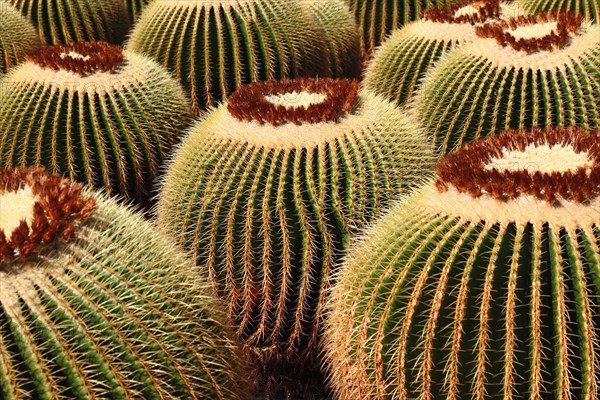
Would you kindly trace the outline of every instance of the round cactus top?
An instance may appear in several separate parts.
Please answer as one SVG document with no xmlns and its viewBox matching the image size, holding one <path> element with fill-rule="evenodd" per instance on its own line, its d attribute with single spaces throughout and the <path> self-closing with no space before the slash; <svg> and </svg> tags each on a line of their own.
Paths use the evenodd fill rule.
<svg viewBox="0 0 600 400">
<path fill-rule="evenodd" d="M 452 4 L 450 7 L 446 7 L 440 6 L 427 9 L 424 14 L 424 19 L 434 22 L 443 23 L 470 24 L 472 25 L 483 22 L 491 18 L 498 18 L 500 14 L 500 4 L 499 0 L 467 0 Z"/>
<path fill-rule="evenodd" d="M 579 224 L 597 224 L 600 211 L 600 131 L 588 132 L 579 127 L 559 127 L 544 130 L 540 128 L 524 131 L 511 131 L 470 143 L 442 158 L 437 166 L 437 181 L 428 189 L 420 204 L 431 212 L 462 216 L 471 220 L 484 220 L 489 222 L 510 221 L 552 223 L 562 226 L 571 226 Z"/>
<path fill-rule="evenodd" d="M 123 52 L 121 47 L 119 46 L 99 41 L 101 42 L 80 42 L 63 45 L 49 46 L 41 48 L 31 52 L 27 55 L 27 59 L 33 62 L 43 68 L 48 68 L 57 71 L 63 70 L 72 72 L 82 76 L 87 76 L 99 72 L 108 72 L 113 71 L 119 67 L 123 62 Z"/>
<path fill-rule="evenodd" d="M 436 185 L 441 192 L 447 190 L 449 185 L 453 186 L 461 193 L 465 192 L 477 197 L 484 195 L 503 200 L 514 199 L 524 194 L 530 195 L 538 199 L 553 202 L 563 199 L 583 203 L 600 194 L 600 132 L 588 133 L 579 127 L 545 129 L 538 128 L 528 131 L 514 131 L 468 144 L 440 160 L 437 168 L 438 178 Z"/>
<path fill-rule="evenodd" d="M 572 60 L 594 57 L 592 53 L 599 50 L 600 44 L 600 26 L 589 23 L 582 23 L 580 15 L 569 12 L 562 11 L 532 16 L 521 16 L 501 21 L 491 22 L 475 28 L 477 38 L 462 49 L 460 53 L 487 60 L 499 68 L 510 68 L 546 71 L 564 67 L 572 64 Z"/>
<path fill-rule="evenodd" d="M 228 110 L 235 117 L 241 121 L 256 121 L 261 124 L 267 123 L 276 126 L 288 123 L 301 124 L 308 123 L 312 124 L 322 122 L 337 120 L 346 113 L 351 113 L 355 106 L 358 93 L 358 82 L 349 79 L 311 78 L 260 82 L 245 85 L 232 94 L 228 101 Z"/>
<path fill-rule="evenodd" d="M 52 175 L 42 168 L 16 168 L 12 169 L 0 169 L 0 266 L 5 262 L 39 253 L 40 249 L 45 245 L 52 243 L 57 239 L 68 240 L 72 238 L 79 223 L 87 218 L 95 208 L 95 199 L 82 196 L 82 186 L 57 175 Z"/>
<path fill-rule="evenodd" d="M 539 15 L 521 16 L 498 22 L 486 24 L 476 29 L 477 35 L 484 38 L 494 38 L 499 45 L 503 47 L 509 46 L 518 51 L 524 51 L 529 53 L 541 51 L 549 51 L 556 47 L 560 47 L 565 45 L 571 34 L 578 32 L 581 26 L 581 17 L 577 14 L 570 12 L 561 11 L 547 14 L 541 12 Z"/>
</svg>

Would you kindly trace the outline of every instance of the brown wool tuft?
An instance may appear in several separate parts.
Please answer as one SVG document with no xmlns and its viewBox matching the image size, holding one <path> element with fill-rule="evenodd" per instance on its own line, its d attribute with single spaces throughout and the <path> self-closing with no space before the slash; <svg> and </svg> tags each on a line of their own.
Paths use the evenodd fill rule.
<svg viewBox="0 0 600 400">
<path fill-rule="evenodd" d="M 498 18 L 500 14 L 500 0 L 466 0 L 454 4 L 449 7 L 438 6 L 426 10 L 424 14 L 425 19 L 433 22 L 442 23 L 473 24 L 481 23 L 491 18 Z M 471 6 L 477 10 L 476 14 L 461 15 L 456 18 L 455 14 L 458 10 L 467 6 Z"/>
<path fill-rule="evenodd" d="M 549 13 L 541 13 L 537 15 L 521 16 L 503 21 L 499 22 L 489 23 L 476 28 L 476 34 L 483 38 L 495 38 L 498 44 L 503 47 L 509 46 L 518 51 L 524 51 L 530 53 L 544 50 L 547 51 L 555 47 L 563 46 L 567 41 L 569 37 L 569 33 L 576 33 L 581 26 L 582 20 L 579 14 L 563 11 L 558 12 L 554 11 Z M 549 22 L 557 22 L 557 28 L 545 36 L 538 38 L 517 38 L 509 32 L 520 27 L 530 26 Z"/>
<path fill-rule="evenodd" d="M 32 189 L 32 193 L 39 199 L 34 205 L 34 216 L 30 227 L 24 220 L 13 232 L 5 232 L 0 229 L 0 263 L 38 253 L 41 246 L 51 243 L 57 239 L 69 240 L 73 237 L 78 223 L 86 219 L 93 211 L 95 207 L 95 201 L 92 197 L 86 198 L 81 194 L 82 186 L 58 175 L 52 175 L 43 168 L 12 168 L 10 169 L 0 169 L 0 195 L 9 192 L 13 192 L 28 186 Z"/>
<path fill-rule="evenodd" d="M 441 159 L 437 167 L 438 178 L 436 182 L 437 189 L 441 192 L 448 190 L 448 186 L 452 184 L 460 193 L 468 193 L 477 198 L 484 194 L 500 200 L 514 199 L 524 194 L 528 194 L 551 203 L 556 203 L 559 198 L 584 203 L 600 195 L 600 131 L 587 132 L 582 127 L 558 127 L 550 129 L 535 128 L 527 131 L 511 131 L 467 144 L 457 151 L 451 153 Z M 550 147 L 563 144 L 571 145 L 575 152 L 587 154 L 592 163 L 591 167 L 579 167 L 575 172 L 560 172 L 544 173 L 537 171 L 533 173 L 526 170 L 509 171 L 505 170 L 500 171 L 496 168 L 486 169 L 485 167 L 493 158 L 502 156 L 502 149 L 522 151 L 529 145 L 545 145 Z"/>
<path fill-rule="evenodd" d="M 31 52 L 26 56 L 27 60 L 33 62 L 43 68 L 49 68 L 55 70 L 65 70 L 76 73 L 82 76 L 87 76 L 99 72 L 106 72 L 113 71 L 123 64 L 123 52 L 120 46 L 100 41 L 98 42 L 79 42 L 66 45 L 47 46 Z M 76 53 L 84 58 L 69 56 L 70 53 Z"/>
<path fill-rule="evenodd" d="M 303 78 L 301 79 L 259 82 L 245 85 L 232 94 L 228 101 L 228 111 L 239 120 L 256 121 L 261 124 L 269 123 L 275 126 L 287 123 L 292 123 L 300 125 L 304 123 L 316 123 L 330 121 L 336 121 L 346 113 L 351 113 L 354 109 L 358 94 L 358 81 L 349 79 L 313 78 Z M 277 95 L 294 92 L 305 92 L 325 95 L 326 99 L 322 102 L 305 107 L 286 107 L 269 102 L 264 96 Z"/>
</svg>

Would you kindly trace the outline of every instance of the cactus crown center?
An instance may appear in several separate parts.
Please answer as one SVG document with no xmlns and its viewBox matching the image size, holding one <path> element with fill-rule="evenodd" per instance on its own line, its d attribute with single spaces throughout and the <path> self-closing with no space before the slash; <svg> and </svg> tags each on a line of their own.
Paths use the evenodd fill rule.
<svg viewBox="0 0 600 400">
<path fill-rule="evenodd" d="M 0 266 L 6 261 L 11 261 L 17 258 L 24 258 L 37 253 L 45 245 L 52 243 L 57 239 L 68 240 L 73 237 L 78 223 L 86 219 L 95 208 L 95 200 L 91 198 L 84 198 L 81 193 L 81 185 L 72 183 L 67 179 L 56 175 L 52 175 L 42 168 L 15 168 L 13 169 L 0 169 Z"/>
<path fill-rule="evenodd" d="M 453 4 L 449 7 L 440 6 L 431 8 L 424 12 L 424 18 L 429 21 L 441 23 L 451 23 L 474 24 L 483 22 L 491 18 L 498 18 L 500 13 L 500 4 L 499 0 L 468 0 Z"/>
<path fill-rule="evenodd" d="M 561 12 L 541 13 L 539 15 L 525 16 L 521 16 L 499 22 L 489 23 L 476 28 L 476 34 L 483 38 L 494 38 L 498 44 L 503 47 L 509 46 L 518 51 L 523 51 L 529 53 L 544 51 L 549 51 L 556 47 L 564 46 L 568 41 L 572 33 L 578 33 L 580 29 L 582 20 L 578 14 L 562 11 Z"/>
<path fill-rule="evenodd" d="M 304 123 L 316 123 L 330 121 L 336 121 L 346 113 L 350 113 L 354 110 L 358 93 L 358 82 L 351 79 L 305 78 L 303 79 L 259 82 L 243 86 L 235 92 L 228 100 L 228 110 L 237 119 L 243 121 L 256 121 L 261 124 L 269 123 L 275 126 L 287 123 L 294 123 L 300 125 Z"/>
<path fill-rule="evenodd" d="M 600 132 L 596 131 L 589 133 L 578 127 L 560 127 L 546 130 L 538 128 L 528 131 L 512 131 L 465 145 L 459 150 L 449 154 L 441 160 L 437 167 L 438 177 L 436 184 L 439 192 L 447 191 L 450 185 L 462 193 L 468 193 L 475 198 L 485 195 L 502 200 L 514 199 L 522 195 L 530 195 L 553 204 L 559 199 L 572 200 L 578 203 L 585 203 L 600 195 Z"/>
<path fill-rule="evenodd" d="M 43 68 L 48 68 L 54 70 L 64 70 L 76 73 L 82 76 L 87 76 L 99 72 L 108 72 L 116 70 L 123 62 L 123 56 L 122 47 L 104 42 L 78 42 L 65 45 L 48 46 L 32 51 L 27 55 L 27 59 L 33 62 Z"/>
</svg>

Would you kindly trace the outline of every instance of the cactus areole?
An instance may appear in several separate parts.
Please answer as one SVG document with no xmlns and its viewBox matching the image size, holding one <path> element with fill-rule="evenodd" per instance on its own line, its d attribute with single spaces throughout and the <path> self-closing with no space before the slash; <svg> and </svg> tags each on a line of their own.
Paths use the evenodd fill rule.
<svg viewBox="0 0 600 400">
<path fill-rule="evenodd" d="M 269 123 L 275 126 L 287 123 L 303 124 L 304 123 L 335 122 L 344 114 L 352 112 L 355 106 L 358 92 L 358 81 L 346 79 L 335 80 L 329 78 L 319 79 L 305 78 L 305 79 L 259 82 L 251 85 L 245 85 L 234 93 L 228 101 L 228 109 L 231 114 L 241 121 L 256 121 L 262 124 Z"/>
<path fill-rule="evenodd" d="M 64 70 L 86 76 L 99 72 L 108 72 L 115 71 L 118 67 L 122 65 L 124 59 L 122 50 L 123 49 L 119 46 L 100 41 L 96 42 L 80 42 L 63 45 L 47 46 L 31 52 L 27 55 L 27 60 L 33 62 L 43 68 L 49 68 L 56 71 Z"/>
<path fill-rule="evenodd" d="M 93 212 L 95 205 L 95 199 L 84 197 L 81 192 L 81 185 L 72 183 L 68 179 L 49 174 L 46 170 L 39 168 L 18 168 L 14 169 L 0 169 L 0 270 L 5 261 L 12 261 L 16 258 L 23 258 L 38 253 L 43 246 L 50 244 L 57 240 L 69 240 L 74 234 L 78 224 L 85 219 Z"/>
</svg>

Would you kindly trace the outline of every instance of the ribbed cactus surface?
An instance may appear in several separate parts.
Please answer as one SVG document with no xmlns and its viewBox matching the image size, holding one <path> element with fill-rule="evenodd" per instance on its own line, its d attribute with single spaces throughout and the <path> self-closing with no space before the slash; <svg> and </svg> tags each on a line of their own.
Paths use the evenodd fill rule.
<svg viewBox="0 0 600 400">
<path fill-rule="evenodd" d="M 130 22 L 133 24 L 138 19 L 141 14 L 143 10 L 150 1 L 151 0 L 126 0 L 127 10 L 130 18 Z"/>
<path fill-rule="evenodd" d="M 454 3 L 462 0 L 345 0 L 352 10 L 359 27 L 363 49 L 368 53 L 370 53 L 383 42 L 388 34 L 410 22 L 415 21 L 423 17 L 424 11 L 428 8 L 438 6 L 449 6 Z"/>
<path fill-rule="evenodd" d="M 331 69 L 332 77 L 344 77 L 355 78 L 359 76 L 361 72 L 361 51 L 360 38 L 358 27 L 348 6 L 343 0 L 303 0 L 303 3 L 307 5 L 318 23 L 323 30 L 326 41 Z"/>
<path fill-rule="evenodd" d="M 574 12 L 579 14 L 587 20 L 599 23 L 600 21 L 600 3 L 596 0 L 516 0 L 515 3 L 530 13 L 557 11 L 565 10 Z"/>
<path fill-rule="evenodd" d="M 349 252 L 331 296 L 326 335 L 331 378 L 337 399 L 369 400 L 376 399 L 597 399 L 600 394 L 600 313 L 598 273 L 600 262 L 600 132 L 571 128 L 560 128 L 499 135 L 468 144 L 439 163 L 437 181 L 424 186 L 395 207 L 366 233 L 364 239 Z"/>
<path fill-rule="evenodd" d="M 458 45 L 474 40 L 476 37 L 474 25 L 482 23 L 489 19 L 499 18 L 501 13 L 514 16 L 515 8 L 505 5 L 500 6 L 499 0 L 469 0 L 456 3 L 449 7 L 442 6 L 431 8 L 425 11 L 423 19 L 408 24 L 392 33 L 375 52 L 366 70 L 364 84 L 366 88 L 391 100 L 402 106 L 409 102 L 425 75 L 440 58 Z"/>
<path fill-rule="evenodd" d="M 191 271 L 194 264 L 177 250 L 177 246 L 143 218 L 112 200 L 39 169 L 2 170 L 0 174 L 0 383 L 0 398 L 5 400 L 26 399 L 178 399 L 247 399 L 245 376 L 238 347 L 227 324 L 227 319 L 208 282 Z"/>
<path fill-rule="evenodd" d="M 315 20 L 299 0 L 249 0 L 241 1 L 217 0 L 187 0 L 181 1 L 157 0 L 148 5 L 133 31 L 126 47 L 150 56 L 171 71 L 191 94 L 193 106 L 199 112 L 224 100 L 243 84 L 258 81 L 305 76 L 329 76 L 331 72 L 326 55 L 326 42 L 322 31 Z"/>
<path fill-rule="evenodd" d="M 540 127 L 581 125 L 590 128 L 600 127 L 600 97 L 596 95 L 600 86 L 600 26 L 593 24 L 585 23 L 580 26 L 580 16 L 568 13 L 560 13 L 510 19 L 499 23 L 491 23 L 477 29 L 479 38 L 451 52 L 439 62 L 423 82 L 422 90 L 414 97 L 418 118 L 432 136 L 433 144 L 439 152 L 446 153 L 466 142 L 503 130 Z"/>
<path fill-rule="evenodd" d="M 0 0 L 0 76 L 25 59 L 25 54 L 41 46 L 41 42 L 37 32 L 30 22 L 23 16 L 10 4 L 5 1 Z"/>
<path fill-rule="evenodd" d="M 313 356 L 318 343 L 326 292 L 331 283 L 331 275 L 346 248 L 350 235 L 376 215 L 403 191 L 419 182 L 432 168 L 432 155 L 423 132 L 390 103 L 370 94 L 357 94 L 357 83 L 350 80 L 308 79 L 277 82 L 257 83 L 241 87 L 229 100 L 192 129 L 173 157 L 163 181 L 158 206 L 158 222 L 186 248 L 193 252 L 199 265 L 207 266 L 211 277 L 220 295 L 227 299 L 229 313 L 249 347 L 258 350 L 267 360 L 272 356 L 292 360 Z"/>
<path fill-rule="evenodd" d="M 72 45 L 48 47 L 31 54 L 28 62 L 12 70 L 2 82 L 4 92 L 0 100 L 0 166 L 43 166 L 52 171 L 105 190 L 108 194 L 119 194 L 140 204 L 147 205 L 159 167 L 169 150 L 192 119 L 191 106 L 180 85 L 160 66 L 150 59 L 133 52 L 123 52 L 119 47 L 101 42 L 84 42 Z"/>
<path fill-rule="evenodd" d="M 121 43 L 124 39 L 130 25 L 124 0 L 62 0 L 58 2 L 51 0 L 6 0 L 17 8 L 21 13 L 29 18 L 37 29 L 40 37 L 48 45 L 63 44 L 80 41 L 94 41 L 101 40 L 113 43 Z"/>
</svg>

